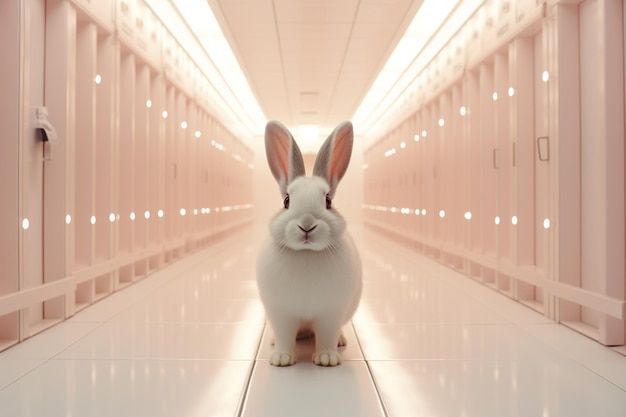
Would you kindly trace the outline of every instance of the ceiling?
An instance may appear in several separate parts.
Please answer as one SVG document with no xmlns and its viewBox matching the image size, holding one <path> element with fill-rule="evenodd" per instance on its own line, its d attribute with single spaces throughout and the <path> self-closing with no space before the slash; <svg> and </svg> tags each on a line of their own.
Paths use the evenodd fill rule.
<svg viewBox="0 0 626 417">
<path fill-rule="evenodd" d="M 422 4 L 422 0 L 207 0 L 231 47 L 266 118 L 280 120 L 293 131 L 302 125 L 319 125 L 319 135 L 324 137 L 340 122 L 352 117 Z"/>
</svg>

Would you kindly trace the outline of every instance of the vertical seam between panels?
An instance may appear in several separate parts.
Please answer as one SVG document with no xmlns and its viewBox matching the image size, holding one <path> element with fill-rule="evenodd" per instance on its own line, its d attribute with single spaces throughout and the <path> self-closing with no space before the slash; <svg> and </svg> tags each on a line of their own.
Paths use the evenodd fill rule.
<svg viewBox="0 0 626 417">
<path fill-rule="evenodd" d="M 373 374 L 370 364 L 369 360 L 365 357 L 357 330 L 354 324 L 351 320 L 350 325 L 352 326 L 359 349 L 363 357 L 363 360 L 366 366 L 369 376 L 378 397 L 378 401 L 383 414 L 386 417 L 390 417 L 387 406 L 383 398 L 377 382 Z"/>
<path fill-rule="evenodd" d="M 265 332 L 267 326 L 267 322 L 265 322 L 261 331 L 260 334 L 256 349 L 255 350 L 250 369 L 247 376 L 244 387 L 241 394 L 235 415 L 237 417 L 241 417 L 243 416 L 249 393 L 251 385 L 252 378 L 256 369 L 258 361 L 258 357 Z"/>
</svg>

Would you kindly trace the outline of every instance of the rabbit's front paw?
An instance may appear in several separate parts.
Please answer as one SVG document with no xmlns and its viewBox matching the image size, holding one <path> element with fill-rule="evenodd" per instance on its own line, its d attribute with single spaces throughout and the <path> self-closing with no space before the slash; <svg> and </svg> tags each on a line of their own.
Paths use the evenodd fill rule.
<svg viewBox="0 0 626 417">
<path fill-rule="evenodd" d="M 321 366 L 331 367 L 335 366 L 340 365 L 342 361 L 341 357 L 337 351 L 329 350 L 322 350 L 320 351 L 316 351 L 313 356 L 313 361 L 316 365 Z"/>
<path fill-rule="evenodd" d="M 294 352 L 278 351 L 274 351 L 271 356 L 269 360 L 270 365 L 280 367 L 290 366 L 296 363 L 296 356 Z"/>
<path fill-rule="evenodd" d="M 338 340 L 338 347 L 345 347 L 347 344 L 347 340 L 343 333 L 341 333 Z"/>
</svg>

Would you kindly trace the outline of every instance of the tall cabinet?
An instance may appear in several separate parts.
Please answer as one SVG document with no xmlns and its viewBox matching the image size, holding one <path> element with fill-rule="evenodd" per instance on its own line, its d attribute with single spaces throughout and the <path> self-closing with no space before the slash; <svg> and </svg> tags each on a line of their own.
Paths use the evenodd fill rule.
<svg viewBox="0 0 626 417">
<path fill-rule="evenodd" d="M 25 339 L 197 249 L 211 243 L 223 233 L 252 221 L 252 152 L 242 141 L 223 126 L 210 104 L 210 82 L 201 69 L 142 0 L 20 0 L 0 4 L 3 63 L 0 80 L 5 98 L 1 103 L 0 184 L 3 198 L 0 222 L 0 350 Z"/>
<path fill-rule="evenodd" d="M 420 98 L 398 113 L 396 126 L 365 150 L 365 200 L 366 223 L 410 243 L 416 249 L 515 300 L 606 345 L 624 345 L 626 341 L 626 304 L 624 200 L 624 116 L 624 6 L 620 0 L 552 1 L 548 2 L 491 0 L 483 3 L 414 81 Z"/>
</svg>

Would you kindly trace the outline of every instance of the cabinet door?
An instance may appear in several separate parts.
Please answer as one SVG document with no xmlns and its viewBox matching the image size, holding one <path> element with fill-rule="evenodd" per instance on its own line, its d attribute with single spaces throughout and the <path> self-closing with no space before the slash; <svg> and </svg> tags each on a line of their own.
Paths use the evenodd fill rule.
<svg viewBox="0 0 626 417">
<path fill-rule="evenodd" d="M 0 102 L 0 133 L 2 137 L 0 144 L 0 191 L 4 197 L 1 204 L 0 229 L 0 291 L 0 296 L 18 291 L 18 245 L 20 235 L 18 195 L 19 191 L 19 163 L 20 125 L 19 118 L 21 114 L 19 104 L 21 100 L 20 93 L 20 2 L 0 2 L 0 35 L 4 41 L 0 43 L 0 52 L 3 62 L 0 68 L 0 88 L 3 93 L 3 98 Z M 17 342 L 19 338 L 19 313 L 0 310 L 0 350 Z"/>
<path fill-rule="evenodd" d="M 495 107 L 494 94 L 495 90 L 494 77 L 494 66 L 490 63 L 483 63 L 479 70 L 480 110 L 480 130 L 482 142 L 480 147 L 482 165 L 482 180 L 480 216 L 482 229 L 482 250 L 484 255 L 495 259 L 497 250 L 497 226 L 500 222 L 497 210 L 497 175 L 498 157 L 497 140 L 495 132 L 495 119 L 489 115 L 495 115 Z"/>
<path fill-rule="evenodd" d="M 497 247 L 496 252 L 499 261 L 510 262 L 512 257 L 511 246 L 512 219 L 511 200 L 512 148 L 509 110 L 511 99 L 508 94 L 509 84 L 509 68 L 507 55 L 503 53 L 497 53 L 494 58 L 494 90 L 492 97 L 495 106 L 494 129 L 495 136 L 492 165 L 496 173 L 496 188 L 497 192 L 496 203 L 496 215 L 499 220 L 497 224 Z M 498 281 L 498 288 L 506 292 L 510 290 L 508 281 L 503 279 Z"/>
<path fill-rule="evenodd" d="M 24 28 L 25 32 L 24 45 L 25 50 L 22 75 L 23 88 L 21 92 L 23 103 L 20 107 L 23 111 L 22 130 L 20 141 L 21 152 L 20 187 L 22 191 L 19 201 L 22 223 L 20 251 L 21 268 L 20 281 L 20 290 L 42 285 L 44 279 L 42 275 L 43 255 L 43 248 L 41 244 L 43 237 L 43 207 L 44 143 L 35 128 L 36 109 L 44 105 L 44 84 L 45 6 L 44 0 L 26 2 L 24 8 L 26 24 Z M 27 337 L 42 329 L 43 322 L 46 318 L 43 303 L 39 302 L 23 310 L 23 335 Z M 55 157 L 53 153 L 45 157 Z M 46 147 L 53 146 L 48 143 Z"/>
<path fill-rule="evenodd" d="M 37 117 L 43 118 L 44 88 L 45 0 L 24 2 L 4 2 L 0 8 L 0 23 L 3 42 L 0 51 L 3 57 L 3 64 L 0 73 L 0 87 L 6 96 L 2 101 L 0 124 L 3 138 L 0 151 L 0 187 L 4 199 L 1 210 L 0 231 L 2 251 L 0 258 L 0 295 L 41 287 L 45 279 L 43 272 L 44 249 L 42 245 L 44 221 L 44 160 L 50 157 L 51 145 L 48 141 L 44 147 L 44 140 L 53 137 L 41 133 L 37 128 Z M 10 313 L 0 311 L 0 349 L 32 335 L 46 327 L 48 318 L 57 317 L 58 312 L 53 309 L 47 310 L 44 302 L 36 302 Z"/>
<path fill-rule="evenodd" d="M 548 110 L 548 86 L 549 74 L 546 70 L 546 65 L 543 55 L 543 35 L 540 33 L 534 37 L 534 66 L 533 70 L 534 110 L 534 130 L 532 148 L 534 198 L 533 206 L 534 222 L 534 245 L 530 248 L 530 252 L 526 252 L 526 245 L 522 245 L 520 249 L 520 264 L 533 264 L 536 272 L 544 279 L 549 279 L 550 261 L 552 255 L 549 243 L 551 225 L 549 200 L 550 194 L 550 140 L 548 136 L 550 112 Z M 543 290 L 541 286 L 521 285 L 519 295 L 520 301 L 533 307 L 540 311 L 547 312 Z M 524 149 L 520 146 L 520 159 L 524 157 Z"/>
</svg>

